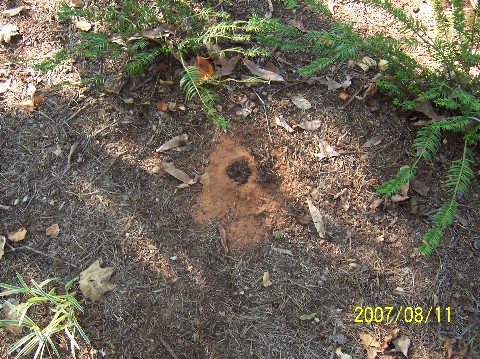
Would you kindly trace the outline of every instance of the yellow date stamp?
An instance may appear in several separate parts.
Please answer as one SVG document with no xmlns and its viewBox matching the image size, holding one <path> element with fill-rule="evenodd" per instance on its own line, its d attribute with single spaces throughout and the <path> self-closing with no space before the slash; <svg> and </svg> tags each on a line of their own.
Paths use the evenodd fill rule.
<svg viewBox="0 0 480 359">
<path fill-rule="evenodd" d="M 438 307 L 431 306 L 426 308 L 419 306 L 415 307 L 409 306 L 402 306 L 398 307 L 388 306 L 383 307 L 377 306 L 376 307 L 364 306 L 366 307 L 358 306 L 354 308 L 355 316 L 354 322 L 357 323 L 389 323 L 392 321 L 395 323 L 402 321 L 408 323 L 421 323 L 425 324 L 431 322 L 451 322 L 451 307 Z"/>
</svg>

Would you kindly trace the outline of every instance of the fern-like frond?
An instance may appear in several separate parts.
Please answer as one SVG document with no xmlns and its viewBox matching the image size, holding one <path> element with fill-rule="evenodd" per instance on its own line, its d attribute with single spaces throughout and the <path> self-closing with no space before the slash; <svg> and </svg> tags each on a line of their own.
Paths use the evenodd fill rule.
<svg viewBox="0 0 480 359">
<path fill-rule="evenodd" d="M 467 146 L 466 148 L 467 144 L 465 140 L 464 152 L 462 158 L 453 161 L 448 171 L 444 184 L 446 190 L 448 195 L 455 198 L 460 198 L 464 197 L 467 193 L 472 179 L 474 175 L 472 168 L 473 162 L 473 154 L 471 150 Z"/>
<path fill-rule="evenodd" d="M 128 63 L 127 63 L 126 67 L 129 77 L 133 77 L 145 72 L 148 68 L 155 60 L 161 52 L 161 48 L 156 47 L 148 51 L 141 52 L 136 54 L 134 58 Z"/>
<path fill-rule="evenodd" d="M 434 226 L 423 236 L 422 240 L 422 244 L 419 248 L 419 252 L 425 255 L 429 255 L 438 245 L 442 236 L 443 236 L 444 230 L 452 224 L 458 205 L 457 201 L 453 198 L 447 202 L 438 210 L 433 219 Z"/>
<path fill-rule="evenodd" d="M 336 62 L 336 58 L 321 58 L 314 61 L 310 64 L 306 66 L 301 68 L 299 71 L 300 75 L 304 76 L 308 76 L 325 69 L 329 67 L 331 65 Z"/>
<path fill-rule="evenodd" d="M 294 0 L 282 0 L 284 4 L 287 8 L 287 9 L 292 10 L 298 7 L 299 6 L 297 2 Z"/>
<path fill-rule="evenodd" d="M 400 169 L 392 180 L 385 182 L 374 189 L 377 194 L 382 194 L 386 196 L 386 197 L 390 197 L 395 194 L 399 192 L 401 186 L 406 183 L 412 179 L 415 173 L 416 168 L 413 166 L 407 166 Z"/>
<path fill-rule="evenodd" d="M 437 128 L 431 124 L 423 127 L 417 132 L 417 136 L 412 146 L 415 151 L 418 158 L 422 158 L 426 160 L 431 160 L 437 151 L 441 141 L 441 131 Z"/>
</svg>

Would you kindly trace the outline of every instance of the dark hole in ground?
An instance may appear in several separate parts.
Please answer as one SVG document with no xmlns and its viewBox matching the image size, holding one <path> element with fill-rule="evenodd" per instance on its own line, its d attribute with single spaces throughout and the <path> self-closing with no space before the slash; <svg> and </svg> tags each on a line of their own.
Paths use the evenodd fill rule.
<svg viewBox="0 0 480 359">
<path fill-rule="evenodd" d="M 247 162 L 244 158 L 243 160 L 237 161 L 231 164 L 227 169 L 227 174 L 229 178 L 235 181 L 240 184 L 245 184 L 248 180 L 248 179 L 251 175 L 252 174 Z"/>
</svg>

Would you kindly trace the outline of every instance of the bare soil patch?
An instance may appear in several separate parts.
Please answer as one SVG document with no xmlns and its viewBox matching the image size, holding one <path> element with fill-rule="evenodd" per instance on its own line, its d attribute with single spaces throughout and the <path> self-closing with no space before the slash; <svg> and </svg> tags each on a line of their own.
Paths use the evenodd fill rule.
<svg viewBox="0 0 480 359">
<path fill-rule="evenodd" d="M 409 147 L 416 132 L 411 115 L 392 106 L 389 99 L 377 94 L 345 106 L 335 93 L 318 84 L 310 85 L 296 80 L 298 67 L 311 61 L 308 54 L 276 54 L 271 59 L 288 81 L 284 84 L 219 87 L 224 115 L 232 122 L 226 133 L 219 131 L 196 109 L 164 113 L 154 106 L 158 101 L 182 103 L 184 97 L 178 86 L 169 86 L 154 78 L 146 83 L 144 78 L 130 79 L 118 95 L 85 84 L 56 88 L 52 85 L 66 79 L 76 81 L 88 71 L 84 64 L 72 64 L 42 75 L 18 59 L 42 58 L 78 37 L 78 28 L 54 20 L 57 2 L 24 2 L 32 9 L 13 19 L 22 34 L 13 44 L 0 44 L 1 82 L 12 79 L 9 90 L 2 95 L 0 126 L 0 236 L 24 226 L 28 231 L 24 243 L 8 243 L 0 263 L 0 282 L 16 283 L 16 272 L 38 281 L 53 276 L 69 281 L 98 259 L 117 269 L 111 279 L 118 286 L 99 303 L 90 303 L 78 295 L 86 310 L 79 320 L 93 343 L 82 347 L 80 358 L 334 358 L 337 347 L 355 358 L 368 358 L 359 334 L 368 333 L 382 344 L 398 334 L 411 338 L 409 359 L 449 359 L 448 342 L 458 353 L 462 346 L 468 350 L 459 357 L 480 358 L 480 250 L 479 175 L 475 176 L 471 194 L 462 201 L 457 218 L 437 251 L 430 257 L 419 256 L 416 250 L 434 212 L 445 198 L 440 186 L 458 138 L 446 137 L 439 156 L 421 168 L 406 202 L 392 203 L 376 196 L 373 189 L 414 157 Z M 396 313 L 407 308 L 440 308 L 441 314 L 426 323 L 407 319 L 357 322 L 358 308 L 384 308 L 392 306 Z M 355 1 L 334 2 L 338 17 L 361 21 L 360 31 L 372 28 L 381 16 Z M 340 64 L 324 73 L 339 82 L 352 75 L 351 95 L 371 80 L 372 74 Z M 208 173 L 210 182 L 179 189 L 180 181 L 158 170 L 162 160 L 170 161 L 193 177 Z M 308 28 L 321 29 L 326 23 L 304 8 L 291 12 L 275 0 L 273 16 L 302 20 Z M 265 14 L 269 2 L 249 1 L 224 5 L 235 16 L 244 17 L 252 13 Z M 155 150 L 167 140 L 186 132 L 190 139 L 186 151 L 159 155 Z M 320 241 L 307 209 L 306 198 L 310 198 L 324 216 L 327 238 Z M 28 84 L 34 84 L 45 101 L 31 110 L 17 106 L 28 98 Z M 0 357 L 19 338 L 0 328 Z M 318 160 L 320 139 L 331 145 L 340 155 Z M 300 110 L 290 100 L 293 95 L 306 97 L 312 104 L 311 110 Z M 422 1 L 401 2 L 411 12 L 426 17 Z M 306 120 L 321 120 L 322 126 L 314 132 L 294 127 Z M 58 238 L 47 238 L 45 229 L 57 222 L 61 230 Z M 114 73 L 115 63 L 109 59 L 91 66 Z M 280 115 L 296 130 L 292 133 L 275 124 L 274 118 Z M 228 251 L 222 246 L 219 225 L 225 227 Z M 162 59 L 173 73 L 181 67 L 170 59 Z M 24 3 L 11 1 L 0 4 L 0 11 Z M 265 288 L 261 278 L 268 271 L 272 285 Z M 379 354 L 378 358 L 405 358 L 398 354 Z M 315 313 L 311 320 L 300 320 L 301 315 Z M 364 146 L 375 137 L 376 146 Z M 446 307 L 452 310 L 448 321 Z M 68 357 L 67 342 L 63 354 Z"/>
</svg>

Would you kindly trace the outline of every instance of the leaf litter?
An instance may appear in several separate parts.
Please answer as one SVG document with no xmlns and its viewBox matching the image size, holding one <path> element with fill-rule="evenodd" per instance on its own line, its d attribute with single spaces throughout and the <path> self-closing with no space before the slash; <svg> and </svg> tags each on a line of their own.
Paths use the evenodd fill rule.
<svg viewBox="0 0 480 359">
<path fill-rule="evenodd" d="M 319 129 L 322 125 L 322 121 L 318 120 L 311 120 L 307 121 L 304 121 L 297 125 L 297 127 L 299 127 L 305 130 L 311 131 L 315 131 Z"/>
<path fill-rule="evenodd" d="M 163 170 L 175 178 L 185 183 L 186 184 L 194 184 L 195 182 L 188 174 L 181 170 L 175 167 L 175 166 L 172 162 L 162 161 L 160 167 Z"/>
<path fill-rule="evenodd" d="M 273 284 L 270 279 L 270 273 L 267 271 L 266 270 L 263 274 L 262 283 L 264 287 L 268 287 L 272 285 Z"/>
<path fill-rule="evenodd" d="M 25 239 L 27 232 L 27 230 L 24 226 L 16 231 L 9 232 L 7 236 L 7 239 L 15 243 L 17 243 L 22 241 Z"/>
<path fill-rule="evenodd" d="M 53 239 L 54 238 L 58 237 L 60 230 L 59 226 L 56 222 L 55 224 L 53 224 L 46 229 L 46 234 L 48 237 Z"/>
<path fill-rule="evenodd" d="M 324 239 L 326 236 L 325 226 L 324 224 L 323 217 L 317 207 L 313 204 L 311 199 L 309 198 L 308 197 L 306 201 L 309 208 L 310 213 L 316 229 L 318 234 L 321 239 Z"/>
<path fill-rule="evenodd" d="M 365 350 L 367 355 L 367 359 L 375 359 L 377 355 L 377 353 L 382 351 L 380 342 L 379 342 L 372 336 L 368 333 L 360 333 L 360 339 Z"/>
<path fill-rule="evenodd" d="M 116 268 L 110 267 L 101 268 L 100 264 L 100 260 L 96 260 L 90 267 L 80 273 L 80 278 L 79 283 L 80 289 L 85 298 L 95 302 L 103 300 L 104 294 L 109 291 L 113 290 L 117 286 L 110 282 L 110 278 Z"/>
<path fill-rule="evenodd" d="M 186 133 L 176 136 L 162 144 L 159 148 L 156 149 L 156 152 L 163 152 L 168 151 L 174 149 L 178 151 L 184 149 L 184 148 L 187 144 L 188 140 L 188 136 Z"/>
<path fill-rule="evenodd" d="M 291 99 L 295 106 L 303 110 L 307 110 L 311 108 L 312 106 L 310 102 L 308 100 L 301 96 L 292 96 Z"/>
<path fill-rule="evenodd" d="M 243 59 L 245 65 L 253 75 L 257 76 L 265 80 L 270 81 L 285 82 L 285 79 L 280 75 L 272 71 L 267 70 L 254 63 L 253 61 L 247 59 Z"/>
<path fill-rule="evenodd" d="M 290 133 L 294 132 L 294 130 L 284 119 L 282 114 L 279 114 L 274 116 L 274 121 L 277 126 L 282 127 L 288 132 Z"/>
</svg>

